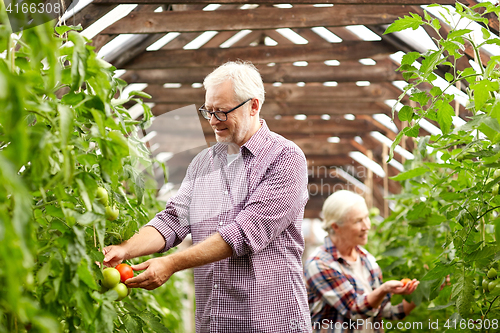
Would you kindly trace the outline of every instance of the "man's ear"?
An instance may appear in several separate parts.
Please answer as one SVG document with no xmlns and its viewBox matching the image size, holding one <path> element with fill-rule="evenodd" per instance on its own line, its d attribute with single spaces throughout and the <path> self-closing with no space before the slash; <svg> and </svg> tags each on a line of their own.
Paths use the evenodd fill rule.
<svg viewBox="0 0 500 333">
<path fill-rule="evenodd" d="M 251 102 L 251 111 L 250 115 L 253 116 L 254 116 L 258 115 L 259 111 L 260 102 L 259 101 L 257 98 L 253 98 Z"/>
<path fill-rule="evenodd" d="M 336 232 L 339 228 L 340 227 L 336 224 L 338 223 L 333 222 L 331 225 L 331 228 Z"/>
</svg>

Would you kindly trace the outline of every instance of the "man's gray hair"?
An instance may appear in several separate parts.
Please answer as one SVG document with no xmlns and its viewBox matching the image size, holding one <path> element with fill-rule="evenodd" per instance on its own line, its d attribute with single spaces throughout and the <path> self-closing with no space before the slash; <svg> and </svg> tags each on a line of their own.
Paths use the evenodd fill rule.
<svg viewBox="0 0 500 333">
<path fill-rule="evenodd" d="M 231 61 L 222 65 L 216 69 L 206 77 L 203 83 L 205 90 L 216 87 L 230 79 L 232 83 L 235 96 L 234 97 L 236 102 L 242 102 L 250 98 L 255 98 L 259 100 L 259 111 L 265 99 L 265 91 L 261 75 L 253 64 L 249 62 L 237 61 Z"/>
<path fill-rule="evenodd" d="M 323 220 L 323 227 L 329 234 L 333 234 L 334 232 L 333 228 L 331 227 L 332 223 L 336 223 L 338 225 L 342 225 L 346 216 L 353 207 L 361 204 L 367 206 L 364 198 L 358 194 L 347 190 L 339 190 L 329 196 L 325 201 L 322 208 Z"/>
</svg>

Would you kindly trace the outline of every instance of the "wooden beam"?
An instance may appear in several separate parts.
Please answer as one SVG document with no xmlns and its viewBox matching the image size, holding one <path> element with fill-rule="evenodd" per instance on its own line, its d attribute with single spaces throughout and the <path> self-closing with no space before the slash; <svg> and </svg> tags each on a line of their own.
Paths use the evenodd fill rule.
<svg viewBox="0 0 500 333">
<path fill-rule="evenodd" d="M 136 58 L 124 67 L 127 69 L 153 69 L 187 67 L 216 67 L 230 60 L 244 59 L 255 64 L 264 64 L 273 63 L 294 62 L 299 60 L 306 61 L 324 61 L 334 59 L 341 61 L 345 60 L 367 58 L 379 55 L 388 55 L 398 50 L 386 44 L 379 42 L 363 42 L 347 42 L 325 46 L 322 45 L 318 46 L 309 44 L 298 46 L 294 45 L 290 46 L 278 46 L 270 47 L 266 46 L 244 47 L 223 49 L 217 48 L 212 48 L 193 50 L 161 50 L 153 52 L 146 52 Z"/>
<path fill-rule="evenodd" d="M 271 67 L 264 64 L 256 66 L 265 82 L 271 83 L 276 82 L 288 83 L 307 82 L 325 82 L 329 81 L 344 82 L 369 81 L 373 83 L 378 82 L 387 82 L 397 80 L 402 80 L 402 76 L 395 70 L 399 67 L 388 59 L 384 59 L 371 66 L 365 66 L 358 63 L 354 65 L 351 61 L 347 66 L 342 63 L 338 66 L 328 66 L 321 63 L 310 63 L 304 67 L 299 67 L 288 64 L 277 64 Z M 139 83 L 162 84 L 169 82 L 178 83 L 186 83 L 203 82 L 204 78 L 214 69 L 207 67 L 205 68 L 181 68 L 129 70 L 120 77 L 129 83 Z"/>
<path fill-rule="evenodd" d="M 209 31 L 219 31 L 262 30 L 284 28 L 304 28 L 322 26 L 373 25 L 389 24 L 409 13 L 407 6 L 381 5 L 374 6 L 370 5 L 360 6 L 340 5 L 333 7 L 320 8 L 314 7 L 288 8 L 260 8 L 249 10 L 184 11 L 178 12 L 132 13 L 105 29 L 101 34 L 142 33 L 192 32 Z"/>
<path fill-rule="evenodd" d="M 390 84 L 372 84 L 368 86 L 358 86 L 352 83 L 341 83 L 334 87 L 329 87 L 319 84 L 300 87 L 295 84 L 288 83 L 277 87 L 270 84 L 265 84 L 266 97 L 265 102 L 300 103 L 360 103 L 383 102 L 388 99 L 396 99 L 398 95 L 386 88 Z M 193 104 L 202 104 L 205 99 L 205 90 L 188 87 L 175 88 L 173 89 L 165 88 L 161 85 L 150 85 L 143 91 L 153 96 L 148 102 L 158 103 Z"/>
<path fill-rule="evenodd" d="M 262 5 L 285 4 L 329 4 L 342 5 L 346 4 L 355 5 L 425 5 L 437 3 L 451 5 L 455 4 L 455 0 L 374 0 L 219 0 L 221 1 L 213 0 L 183 0 L 182 2 L 186 4 L 257 4 Z M 94 3 L 99 4 L 104 4 L 117 3 L 124 4 L 128 3 L 135 4 L 157 3 L 162 4 L 178 4 L 180 0 L 94 0 Z M 466 2 L 462 0 L 458 2 Z"/>
<path fill-rule="evenodd" d="M 354 102 L 344 103 L 288 103 L 266 102 L 262 105 L 261 117 L 266 119 L 266 120 L 277 115 L 284 116 L 293 116 L 297 114 L 304 114 L 308 116 L 316 115 L 320 116 L 326 114 L 332 116 L 342 116 L 346 114 L 352 114 L 357 117 L 363 115 L 370 115 L 381 113 L 389 114 L 391 109 L 387 105 L 379 103 L 358 103 Z M 164 113 L 178 109 L 193 103 L 185 103 L 181 104 L 156 104 L 152 109 L 153 115 L 158 116 Z M 201 107 L 201 103 L 196 105 L 197 107 Z M 373 127 L 375 131 L 379 127 Z"/>
<path fill-rule="evenodd" d="M 118 6 L 119 2 L 112 4 L 101 4 L 97 5 L 93 3 L 91 3 L 86 6 L 81 10 L 71 17 L 66 20 L 66 24 L 72 25 L 76 25 L 81 24 L 84 30 L 88 27 L 93 23 L 109 12 L 113 9 Z"/>
</svg>

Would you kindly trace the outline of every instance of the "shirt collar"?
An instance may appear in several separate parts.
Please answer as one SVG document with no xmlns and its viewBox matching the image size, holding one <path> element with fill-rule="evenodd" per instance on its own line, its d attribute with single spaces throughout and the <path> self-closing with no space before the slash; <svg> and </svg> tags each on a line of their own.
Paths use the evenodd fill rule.
<svg viewBox="0 0 500 333">
<path fill-rule="evenodd" d="M 249 152 L 255 156 L 263 149 L 263 144 L 266 140 L 270 133 L 270 131 L 264 119 L 259 119 L 261 126 L 257 131 L 242 147 L 245 147 Z"/>
<path fill-rule="evenodd" d="M 270 133 L 270 131 L 264 119 L 259 119 L 261 126 L 252 136 L 245 144 L 243 144 L 241 148 L 245 147 L 252 155 L 256 156 L 263 148 L 263 144 L 266 140 Z M 223 153 L 227 153 L 228 144 L 218 143 L 213 147 L 214 154 L 218 155 Z"/>
<path fill-rule="evenodd" d="M 338 260 L 340 259 L 345 262 L 346 261 L 344 258 L 340 257 L 340 254 L 336 247 L 332 241 L 329 235 L 325 237 L 324 244 L 326 251 L 331 254 L 336 261 L 340 261 Z M 355 246 L 362 260 L 367 257 L 366 256 L 366 250 L 359 246 Z"/>
</svg>

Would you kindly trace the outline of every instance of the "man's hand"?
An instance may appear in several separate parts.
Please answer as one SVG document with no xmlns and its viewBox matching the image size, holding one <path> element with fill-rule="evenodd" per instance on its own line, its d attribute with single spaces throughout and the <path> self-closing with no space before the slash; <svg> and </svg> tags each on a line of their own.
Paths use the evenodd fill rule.
<svg viewBox="0 0 500 333">
<path fill-rule="evenodd" d="M 146 270 L 144 272 L 132 278 L 126 280 L 125 283 L 129 288 L 141 288 L 149 290 L 155 289 L 164 284 L 175 272 L 172 260 L 167 256 L 163 257 L 148 260 L 140 264 L 131 266 L 134 271 Z"/>
<path fill-rule="evenodd" d="M 108 246 L 103 249 L 103 253 L 105 256 L 103 262 L 105 266 L 110 267 L 115 267 L 119 264 L 125 259 L 126 259 L 127 253 L 127 252 L 123 246 L 117 245 L 110 245 L 112 246 Z"/>
</svg>

